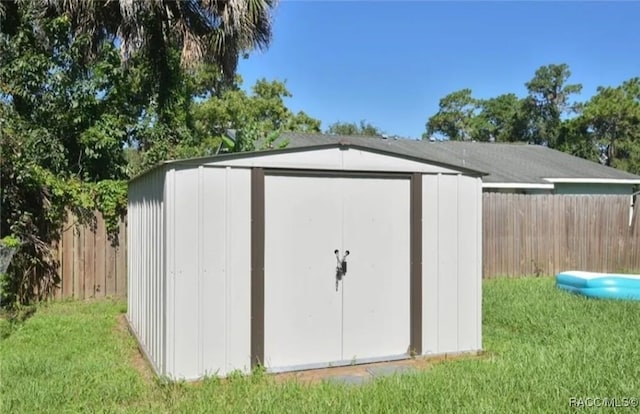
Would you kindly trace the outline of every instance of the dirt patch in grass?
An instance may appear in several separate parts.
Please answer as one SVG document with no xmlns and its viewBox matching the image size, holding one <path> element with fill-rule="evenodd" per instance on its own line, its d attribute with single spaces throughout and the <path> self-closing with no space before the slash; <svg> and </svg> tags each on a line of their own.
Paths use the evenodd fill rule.
<svg viewBox="0 0 640 414">
<path fill-rule="evenodd" d="M 411 359 L 364 364 L 325 368 L 275 374 L 272 376 L 277 382 L 296 381 L 308 384 L 312 384 L 320 382 L 327 378 L 337 376 L 348 376 L 365 377 L 370 376 L 368 368 L 389 366 L 400 367 L 407 367 L 422 371 L 427 370 L 438 364 L 446 361 L 467 359 L 482 358 L 482 352 L 446 355 L 440 355 L 431 357 L 427 356 L 423 356 Z"/>
<path fill-rule="evenodd" d="M 153 382 L 155 374 L 150 364 L 147 360 L 137 341 L 136 342 L 136 351 L 131 353 L 131 364 L 138 372 L 145 382 L 149 384 Z M 116 330 L 117 334 L 122 336 L 124 338 L 131 339 L 133 335 L 130 330 L 125 314 L 119 314 L 117 317 Z"/>
</svg>

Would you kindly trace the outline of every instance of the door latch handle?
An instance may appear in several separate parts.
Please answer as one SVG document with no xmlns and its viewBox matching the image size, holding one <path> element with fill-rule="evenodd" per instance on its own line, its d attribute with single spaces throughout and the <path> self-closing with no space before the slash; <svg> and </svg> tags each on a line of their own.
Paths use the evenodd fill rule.
<svg viewBox="0 0 640 414">
<path fill-rule="evenodd" d="M 333 252 L 336 256 L 337 263 L 336 270 L 336 292 L 338 289 L 338 285 L 347 272 L 347 265 L 346 258 L 350 253 L 347 249 L 341 259 L 340 257 L 338 248 Z"/>
</svg>

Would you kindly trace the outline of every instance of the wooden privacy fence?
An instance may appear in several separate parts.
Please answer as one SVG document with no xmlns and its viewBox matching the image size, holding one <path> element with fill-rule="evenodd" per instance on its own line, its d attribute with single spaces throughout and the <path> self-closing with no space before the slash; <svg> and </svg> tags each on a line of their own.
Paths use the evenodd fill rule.
<svg viewBox="0 0 640 414">
<path fill-rule="evenodd" d="M 640 225 L 637 210 L 630 224 L 631 197 L 619 195 L 528 195 L 485 193 L 483 199 L 483 277 L 531 275 L 553 275 L 561 271 L 574 270 L 609 272 L 631 271 L 640 269 L 640 256 L 638 252 L 640 233 Z"/>
<path fill-rule="evenodd" d="M 59 267 L 59 274 L 61 281 L 54 293 L 56 298 L 97 298 L 110 296 L 117 297 L 125 297 L 127 292 L 126 245 L 126 223 L 122 220 L 119 225 L 118 236 L 119 244 L 115 247 L 107 236 L 104 219 L 97 211 L 95 226 L 77 224 L 74 217 L 70 215 L 61 238 L 56 247 Z"/>
<path fill-rule="evenodd" d="M 640 222 L 637 211 L 630 225 L 630 197 L 606 195 L 528 195 L 485 193 L 483 197 L 483 274 L 485 278 L 528 275 L 552 275 L 564 270 L 578 270 L 611 272 L 640 270 Z M 61 284 L 55 292 L 56 298 L 91 298 L 111 296 L 125 297 L 127 292 L 126 245 L 126 222 L 121 222 L 119 228 L 119 246 L 113 246 L 107 236 L 102 216 L 97 212 L 95 228 L 75 224 L 71 216 L 57 248 Z"/>
</svg>

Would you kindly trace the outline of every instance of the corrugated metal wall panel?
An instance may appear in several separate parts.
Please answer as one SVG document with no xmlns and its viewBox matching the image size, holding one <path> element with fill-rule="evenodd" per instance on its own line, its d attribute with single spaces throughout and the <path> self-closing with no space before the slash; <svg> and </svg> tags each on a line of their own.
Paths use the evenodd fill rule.
<svg viewBox="0 0 640 414">
<path fill-rule="evenodd" d="M 139 291 L 139 304 L 141 308 L 140 317 L 140 321 L 142 329 L 143 344 L 146 350 L 150 355 L 151 359 L 153 359 L 149 345 L 149 329 L 151 329 L 151 323 L 147 303 L 147 299 L 149 283 L 149 261 L 152 260 L 151 250 L 151 246 L 148 242 L 149 238 L 148 234 L 151 224 L 149 221 L 149 215 L 150 209 L 148 197 L 151 190 L 150 185 L 151 174 L 144 179 L 144 187 L 142 187 L 142 197 L 141 206 L 143 230 L 141 237 L 142 262 L 141 271 L 141 285 Z"/>
<path fill-rule="evenodd" d="M 128 277 L 127 290 L 127 318 L 132 329 L 137 331 L 137 303 L 133 300 L 137 283 L 137 279 L 133 277 L 138 255 L 137 248 L 137 244 L 135 241 L 135 231 L 138 227 L 137 212 L 137 207 L 135 193 L 131 190 L 135 183 L 131 183 L 128 188 L 127 215 L 127 239 L 129 242 L 127 260 Z"/>
<path fill-rule="evenodd" d="M 207 168 L 202 171 L 202 180 L 200 184 L 200 190 L 202 194 L 200 209 L 207 211 L 202 216 L 201 230 L 199 235 L 200 251 L 202 258 L 202 287 L 199 299 L 201 303 L 200 312 L 209 317 L 203 318 L 201 343 L 203 348 L 202 363 L 203 371 L 213 371 L 207 373 L 214 373 L 225 366 L 227 351 L 227 339 L 225 333 L 227 300 L 226 295 L 227 283 L 226 274 L 227 270 L 226 259 L 228 248 L 226 241 L 229 230 L 226 200 L 228 191 L 226 180 L 226 170 Z"/>
<path fill-rule="evenodd" d="M 438 352 L 438 347 L 439 311 L 438 283 L 439 277 L 438 256 L 440 247 L 438 242 L 439 226 L 439 206 L 438 199 L 439 175 L 423 175 L 423 201 L 422 205 L 423 211 L 422 223 L 423 227 L 422 233 L 423 237 L 423 263 L 422 278 L 423 302 L 422 317 L 423 325 L 422 334 L 423 354 L 434 354 Z"/>
<path fill-rule="evenodd" d="M 482 179 L 480 178 L 475 178 L 478 187 L 476 190 L 476 201 L 477 205 L 476 214 L 476 246 L 478 259 L 476 265 L 476 277 L 480 279 L 476 286 L 476 324 L 478 328 L 476 332 L 476 346 L 478 350 L 482 349 L 482 287 L 484 277 L 483 272 L 483 221 L 483 208 L 484 204 L 483 200 Z"/>
<path fill-rule="evenodd" d="M 439 354 L 481 350 L 481 320 L 482 218 L 481 179 L 462 175 L 423 175 L 423 354 Z"/>
<path fill-rule="evenodd" d="M 459 264 L 458 243 L 459 232 L 458 227 L 458 176 L 440 175 L 438 183 L 438 204 L 439 218 L 438 241 L 439 245 L 438 264 L 438 299 L 439 303 L 438 314 L 440 320 L 438 326 L 438 351 L 448 352 L 457 350 L 458 338 L 457 328 L 458 324 L 458 268 Z"/>
<path fill-rule="evenodd" d="M 212 374 L 225 375 L 236 368 L 245 372 L 250 369 L 250 227 L 250 170 L 242 169 L 197 167 L 193 168 L 176 169 L 174 173 L 175 181 L 170 184 L 173 209 L 169 212 L 170 229 L 167 234 L 173 247 L 173 277 L 169 274 L 170 329 L 168 329 L 168 373 L 171 377 L 193 379 Z"/>
<path fill-rule="evenodd" d="M 154 274 L 157 275 L 156 279 L 156 301 L 154 311 L 155 323 L 157 327 L 155 337 L 156 346 L 155 349 L 155 358 L 158 369 L 164 373 L 163 344 L 164 346 L 164 317 L 163 310 L 165 301 L 165 294 L 164 283 L 166 278 L 165 267 L 165 246 L 164 241 L 165 237 L 164 206 L 164 198 L 165 176 L 163 170 L 162 174 L 156 175 L 156 181 L 155 190 L 160 196 L 155 209 L 156 215 L 155 220 L 156 232 L 156 236 L 153 241 L 156 248 L 156 258 L 155 263 L 156 269 Z"/>
<path fill-rule="evenodd" d="M 478 350 L 477 331 L 481 328 L 477 324 L 477 316 L 478 311 L 477 294 L 478 286 L 481 282 L 481 277 L 478 273 L 478 262 L 482 262 L 482 257 L 478 255 L 477 236 L 477 212 L 479 208 L 477 194 L 479 190 L 477 179 L 463 176 L 458 176 L 458 205 L 457 209 L 458 217 L 458 273 L 457 277 L 458 283 L 457 297 L 458 303 L 458 336 L 457 351 Z"/>
<path fill-rule="evenodd" d="M 174 196 L 174 237 L 175 271 L 174 275 L 175 283 L 173 294 L 174 308 L 174 333 L 171 339 L 174 343 L 175 348 L 173 357 L 175 361 L 173 376 L 191 378 L 197 376 L 199 365 L 199 356 L 200 332 L 199 328 L 201 313 L 199 309 L 199 257 L 197 245 L 200 228 L 198 208 L 200 202 L 198 187 L 198 169 L 176 169 L 175 173 Z"/>
<path fill-rule="evenodd" d="M 140 344 L 157 371 L 162 374 L 164 366 L 161 356 L 164 335 L 163 330 L 162 315 L 158 310 L 162 308 L 164 293 L 161 287 L 164 279 L 163 266 L 164 258 L 162 244 L 164 232 L 163 225 L 164 169 L 158 169 L 142 178 L 131 183 L 129 187 L 128 198 L 128 258 L 128 319 L 139 340 Z"/>
<path fill-rule="evenodd" d="M 166 174 L 165 195 L 165 231 L 166 255 L 165 299 L 165 332 L 164 353 L 165 375 L 171 376 L 175 369 L 175 344 L 173 339 L 175 336 L 175 299 L 174 301 L 176 260 L 175 253 L 175 189 L 176 185 L 175 173 L 175 169 L 171 168 Z"/>
<path fill-rule="evenodd" d="M 226 266 L 226 314 L 225 335 L 227 339 L 227 350 L 225 374 L 237 369 L 247 373 L 250 369 L 251 360 L 251 294 L 251 171 L 247 169 L 226 169 L 227 181 L 226 191 L 227 233 L 227 254 L 225 260 Z"/>
</svg>

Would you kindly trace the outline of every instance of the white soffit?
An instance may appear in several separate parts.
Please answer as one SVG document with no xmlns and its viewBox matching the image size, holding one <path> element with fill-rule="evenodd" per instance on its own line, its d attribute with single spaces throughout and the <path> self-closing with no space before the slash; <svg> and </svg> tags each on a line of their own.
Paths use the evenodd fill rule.
<svg viewBox="0 0 640 414">
<path fill-rule="evenodd" d="M 534 183 L 501 183 L 483 182 L 483 188 L 493 188 L 514 189 L 518 188 L 527 189 L 554 189 L 554 184 Z"/>
<path fill-rule="evenodd" d="M 567 184 L 571 183 L 580 184 L 640 184 L 640 179 L 622 179 L 600 178 L 545 178 L 545 180 L 551 183 L 558 183 Z"/>
</svg>

